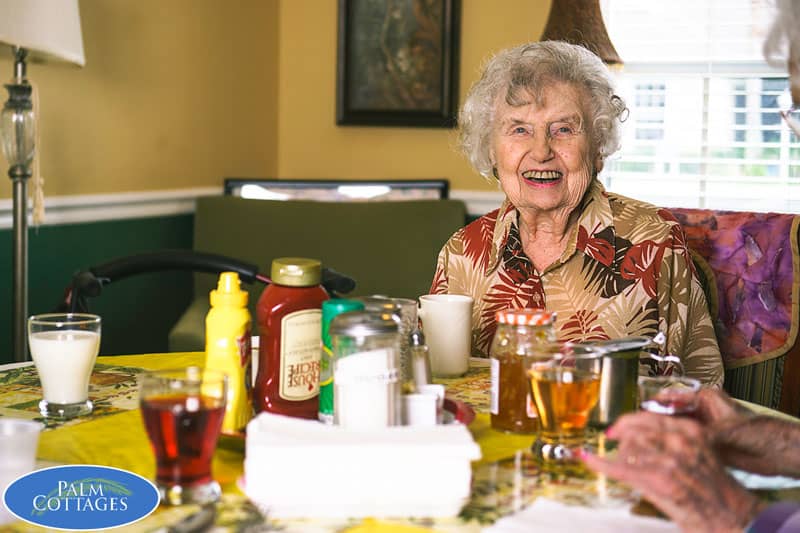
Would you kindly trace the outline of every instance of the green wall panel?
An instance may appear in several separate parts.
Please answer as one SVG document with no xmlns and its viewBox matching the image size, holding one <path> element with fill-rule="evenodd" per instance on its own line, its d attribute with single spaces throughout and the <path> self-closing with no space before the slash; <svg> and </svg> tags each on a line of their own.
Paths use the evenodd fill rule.
<svg viewBox="0 0 800 533">
<path fill-rule="evenodd" d="M 29 314 L 51 312 L 61 301 L 74 273 L 131 254 L 162 249 L 192 249 L 193 214 L 173 216 L 39 227 L 31 229 L 29 235 Z M 160 352 L 167 350 L 167 333 L 190 302 L 192 291 L 192 275 L 188 272 L 161 272 L 134 276 L 108 285 L 100 296 L 89 300 L 89 309 L 103 318 L 101 355 Z M 12 239 L 10 230 L 1 230 L 0 235 L 0 363 L 13 361 L 11 343 L 11 271 Z"/>
</svg>

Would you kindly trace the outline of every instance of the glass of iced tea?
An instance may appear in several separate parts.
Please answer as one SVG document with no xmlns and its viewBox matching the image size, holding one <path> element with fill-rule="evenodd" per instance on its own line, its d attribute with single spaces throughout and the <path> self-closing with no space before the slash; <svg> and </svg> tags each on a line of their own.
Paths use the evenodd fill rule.
<svg viewBox="0 0 800 533">
<path fill-rule="evenodd" d="M 227 377 L 224 373 L 196 367 L 146 372 L 140 376 L 140 406 L 145 426 L 156 460 L 156 484 L 161 495 L 162 503 L 172 505 L 191 503 L 205 504 L 217 501 L 222 493 L 220 487 L 211 474 L 211 463 L 223 420 L 227 387 Z"/>
<path fill-rule="evenodd" d="M 640 377 L 638 384 L 640 409 L 660 414 L 682 416 L 692 416 L 697 409 L 697 393 L 702 386 L 698 380 L 683 376 L 655 376 L 651 377 Z"/>
<path fill-rule="evenodd" d="M 535 456 L 540 460 L 546 462 L 572 462 L 577 461 L 573 450 L 584 446 L 586 442 L 586 429 L 590 414 L 599 397 L 602 360 L 602 353 L 587 346 L 565 343 L 557 343 L 552 345 L 546 357 L 539 356 L 531 360 L 528 366 L 528 375 L 540 422 L 540 429 L 532 448 Z"/>
</svg>

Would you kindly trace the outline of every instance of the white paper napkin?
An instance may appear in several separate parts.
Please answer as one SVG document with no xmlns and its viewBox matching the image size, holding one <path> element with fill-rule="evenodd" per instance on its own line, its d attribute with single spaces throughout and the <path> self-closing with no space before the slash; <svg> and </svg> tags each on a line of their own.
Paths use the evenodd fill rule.
<svg viewBox="0 0 800 533">
<path fill-rule="evenodd" d="M 632 515 L 627 507 L 588 507 L 567 505 L 551 499 L 538 497 L 532 505 L 512 515 L 500 519 L 493 525 L 484 529 L 484 533 L 528 533 L 532 531 L 539 533 L 557 533 L 590 531 L 594 533 L 672 533 L 681 531 L 675 524 L 662 519 Z"/>
<path fill-rule="evenodd" d="M 277 517 L 452 516 L 457 514 L 470 494 L 471 461 L 480 458 L 480 449 L 467 428 L 460 424 L 429 426 L 402 426 L 372 429 L 352 429 L 266 413 L 262 413 L 247 425 L 244 491 L 255 504 Z"/>
</svg>

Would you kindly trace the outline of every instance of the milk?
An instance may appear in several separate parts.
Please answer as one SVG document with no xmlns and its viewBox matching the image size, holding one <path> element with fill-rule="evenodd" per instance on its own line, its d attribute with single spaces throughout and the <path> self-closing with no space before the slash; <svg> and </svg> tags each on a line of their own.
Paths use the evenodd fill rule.
<svg viewBox="0 0 800 533">
<path fill-rule="evenodd" d="M 59 331 L 44 331 L 31 334 L 29 338 L 31 354 L 39 375 L 45 400 L 50 403 L 59 404 L 69 404 L 87 401 L 89 380 L 99 349 L 100 336 L 97 332 L 73 330 L 61 330 Z"/>
</svg>

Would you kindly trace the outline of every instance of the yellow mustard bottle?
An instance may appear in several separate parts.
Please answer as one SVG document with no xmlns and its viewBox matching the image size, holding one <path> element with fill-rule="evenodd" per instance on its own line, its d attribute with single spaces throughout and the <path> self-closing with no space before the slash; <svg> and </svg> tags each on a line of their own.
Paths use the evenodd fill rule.
<svg viewBox="0 0 800 533">
<path fill-rule="evenodd" d="M 224 372 L 228 377 L 228 384 L 225 414 L 222 425 L 222 432 L 228 434 L 241 432 L 252 417 L 251 352 L 251 317 L 247 307 L 248 293 L 241 289 L 238 274 L 234 272 L 221 272 L 217 289 L 210 292 L 210 301 L 211 307 L 206 318 L 206 368 Z"/>
</svg>

